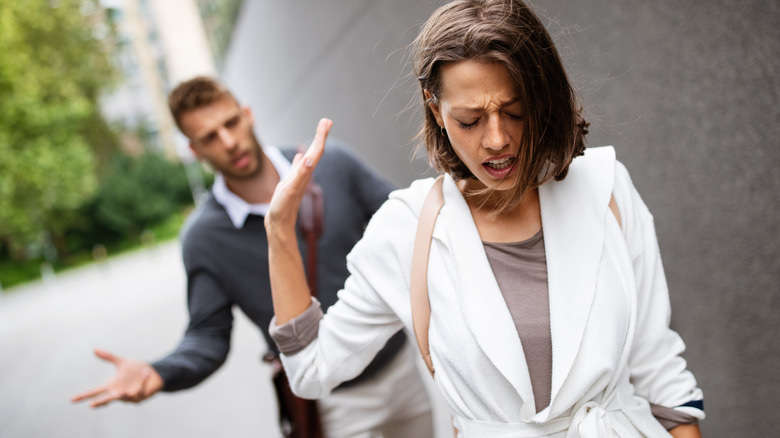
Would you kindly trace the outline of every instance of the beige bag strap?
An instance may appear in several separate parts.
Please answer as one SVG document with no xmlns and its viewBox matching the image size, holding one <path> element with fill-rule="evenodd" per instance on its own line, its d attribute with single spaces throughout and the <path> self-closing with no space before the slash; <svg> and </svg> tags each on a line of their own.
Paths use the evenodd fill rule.
<svg viewBox="0 0 780 438">
<path fill-rule="evenodd" d="M 410 286 L 410 294 L 413 326 L 419 349 L 430 373 L 434 376 L 434 369 L 431 359 L 428 341 L 428 335 L 431 312 L 427 284 L 427 269 L 433 229 L 439 212 L 444 203 L 442 188 L 443 174 L 437 178 L 425 199 L 418 221 L 413 252 Z"/>
</svg>

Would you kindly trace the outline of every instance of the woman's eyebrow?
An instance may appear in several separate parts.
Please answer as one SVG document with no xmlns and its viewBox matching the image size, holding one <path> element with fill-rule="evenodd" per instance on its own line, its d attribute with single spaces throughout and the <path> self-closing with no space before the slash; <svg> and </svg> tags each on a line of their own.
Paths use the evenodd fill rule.
<svg viewBox="0 0 780 438">
<path fill-rule="evenodd" d="M 481 107 L 471 107 L 463 106 L 461 107 L 452 107 L 453 110 L 456 110 L 472 112 L 480 112 L 485 110 Z M 501 104 L 500 107 L 503 108 L 514 104 L 520 101 L 520 97 L 515 97 Z"/>
</svg>

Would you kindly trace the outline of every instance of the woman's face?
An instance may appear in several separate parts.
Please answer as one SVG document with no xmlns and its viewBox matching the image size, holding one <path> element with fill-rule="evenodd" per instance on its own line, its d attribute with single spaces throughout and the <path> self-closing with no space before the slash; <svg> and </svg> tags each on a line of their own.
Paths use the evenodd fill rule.
<svg viewBox="0 0 780 438">
<path fill-rule="evenodd" d="M 514 178 L 510 178 L 517 169 L 516 160 L 523 132 L 522 107 L 516 85 L 506 67 L 499 63 L 482 63 L 475 61 L 463 61 L 443 66 L 441 72 L 442 93 L 430 107 L 440 127 L 444 127 L 455 152 L 477 179 L 465 181 L 465 189 L 478 189 L 489 187 L 498 190 L 506 190 L 514 187 Z M 430 93 L 426 91 L 426 98 L 431 98 Z"/>
</svg>

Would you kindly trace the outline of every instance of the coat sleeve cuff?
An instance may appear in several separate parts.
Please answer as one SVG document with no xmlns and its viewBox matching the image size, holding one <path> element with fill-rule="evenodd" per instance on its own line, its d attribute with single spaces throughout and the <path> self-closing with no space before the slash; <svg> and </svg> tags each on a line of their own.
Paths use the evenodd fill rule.
<svg viewBox="0 0 780 438">
<path fill-rule="evenodd" d="M 653 416 L 668 430 L 680 425 L 697 423 L 699 419 L 704 419 L 703 410 L 697 406 L 693 407 L 687 404 L 676 408 L 671 408 L 651 403 L 650 405 Z"/>
<path fill-rule="evenodd" d="M 320 303 L 317 299 L 312 297 L 312 303 L 303 313 L 282 325 L 277 325 L 275 316 L 270 322 L 269 331 L 270 337 L 274 340 L 280 352 L 286 355 L 292 355 L 302 350 L 317 338 L 320 320 L 323 316 Z"/>
</svg>

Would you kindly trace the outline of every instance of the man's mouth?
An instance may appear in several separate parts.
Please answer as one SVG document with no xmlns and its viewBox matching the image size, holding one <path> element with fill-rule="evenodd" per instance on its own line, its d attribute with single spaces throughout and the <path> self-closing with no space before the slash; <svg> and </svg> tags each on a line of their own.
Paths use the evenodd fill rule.
<svg viewBox="0 0 780 438">
<path fill-rule="evenodd" d="M 232 160 L 232 166 L 238 168 L 242 168 L 246 166 L 249 162 L 250 157 L 248 153 L 244 153 Z"/>
</svg>

